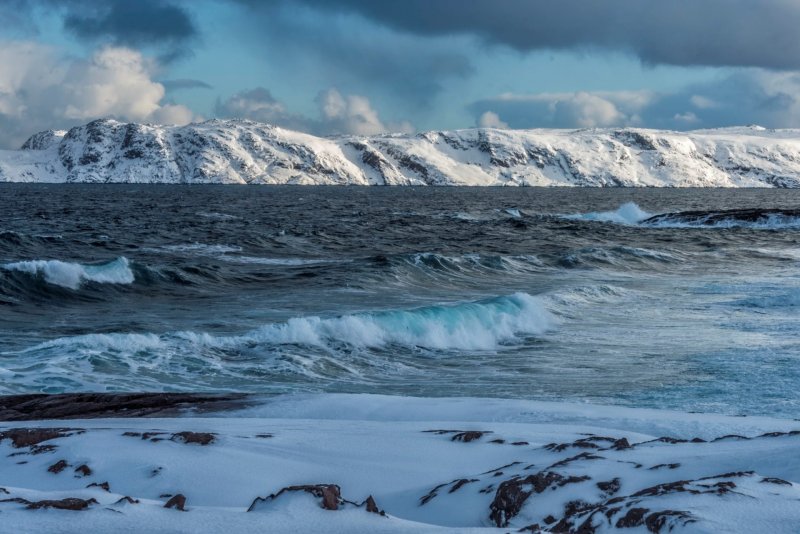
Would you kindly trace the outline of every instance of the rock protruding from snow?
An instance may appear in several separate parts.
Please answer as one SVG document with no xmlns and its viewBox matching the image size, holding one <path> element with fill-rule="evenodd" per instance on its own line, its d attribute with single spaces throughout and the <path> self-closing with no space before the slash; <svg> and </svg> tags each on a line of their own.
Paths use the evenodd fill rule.
<svg viewBox="0 0 800 534">
<path fill-rule="evenodd" d="M 347 136 L 323 138 L 246 120 L 214 120 L 180 127 L 131 124 L 103 119 L 64 132 L 48 131 L 33 135 L 19 151 L 0 151 L 0 181 L 76 182 L 290 184 L 345 185 L 459 185 L 739 187 L 800 187 L 800 130 L 767 130 L 753 127 L 681 132 L 638 129 L 524 130 L 474 129 L 430 132 L 414 135 Z"/>
</svg>

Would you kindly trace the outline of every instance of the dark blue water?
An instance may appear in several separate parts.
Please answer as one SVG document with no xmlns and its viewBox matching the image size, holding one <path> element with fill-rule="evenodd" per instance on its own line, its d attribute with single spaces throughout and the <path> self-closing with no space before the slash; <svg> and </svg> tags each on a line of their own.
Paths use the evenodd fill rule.
<svg viewBox="0 0 800 534">
<path fill-rule="evenodd" d="M 343 391 L 435 396 L 482 396 L 577 400 L 723 412 L 795 415 L 800 407 L 800 323 L 800 221 L 791 215 L 768 214 L 756 219 L 719 219 L 717 211 L 729 209 L 792 209 L 800 206 L 800 191 L 754 190 L 408 188 L 32 185 L 0 184 L 0 393 L 83 391 Z M 648 215 L 702 209 L 712 215 L 704 222 L 680 216 L 648 224 Z"/>
</svg>

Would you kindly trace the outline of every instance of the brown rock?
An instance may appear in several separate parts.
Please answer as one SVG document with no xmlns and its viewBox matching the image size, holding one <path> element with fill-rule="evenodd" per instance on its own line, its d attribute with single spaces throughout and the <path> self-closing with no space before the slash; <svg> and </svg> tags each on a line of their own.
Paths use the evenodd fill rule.
<svg viewBox="0 0 800 534">
<path fill-rule="evenodd" d="M 79 475 L 84 477 L 89 476 L 92 474 L 92 470 L 85 464 L 83 464 L 75 468 L 75 473 L 79 474 Z"/>
<path fill-rule="evenodd" d="M 6 502 L 11 501 L 25 504 L 27 509 L 35 510 L 36 509 L 50 508 L 64 510 L 79 511 L 87 509 L 92 504 L 97 504 L 97 502 L 94 498 L 86 500 L 78 498 L 67 498 L 59 500 L 28 501 L 28 500 L 20 498 L 15 498 L 13 499 L 5 499 Z"/>
<path fill-rule="evenodd" d="M 367 512 L 374 513 L 381 515 L 386 515 L 383 511 L 379 509 L 372 495 L 370 495 L 363 503 Z"/>
<path fill-rule="evenodd" d="M 195 432 L 187 431 L 184 431 L 173 434 L 170 438 L 170 440 L 181 443 L 190 444 L 198 444 L 202 446 L 208 445 L 214 442 L 216 438 L 216 435 L 212 433 Z"/>
<path fill-rule="evenodd" d="M 170 509 L 174 508 L 180 511 L 186 511 L 185 509 L 186 497 L 182 494 L 176 494 L 165 503 L 164 508 Z"/>
<path fill-rule="evenodd" d="M 48 467 L 47 471 L 52 473 L 57 474 L 61 472 L 70 465 L 63 459 Z"/>
<path fill-rule="evenodd" d="M 223 411 L 244 407 L 250 402 L 247 394 L 203 394 L 181 393 L 72 393 L 68 394 L 33 394 L 4 396 L 0 397 L 0 421 L 17 421 L 47 419 L 82 419 L 108 417 L 176 416 L 188 409 L 203 412 Z"/>
<path fill-rule="evenodd" d="M 566 477 L 554 472 L 543 471 L 524 478 L 515 478 L 502 482 L 498 487 L 493 501 L 490 506 L 490 519 L 499 527 L 506 527 L 512 518 L 518 515 L 527 499 L 534 493 L 539 494 L 551 487 L 559 487 L 567 484 L 583 482 L 590 477 Z"/>
<path fill-rule="evenodd" d="M 630 508 L 626 514 L 616 522 L 616 528 L 632 528 L 643 525 L 645 516 L 649 510 L 645 508 Z"/>
<path fill-rule="evenodd" d="M 94 487 L 98 487 L 108 492 L 110 491 L 110 486 L 108 482 L 107 481 L 105 482 L 99 483 L 93 482 L 86 486 L 88 488 Z"/>
<path fill-rule="evenodd" d="M 451 441 L 469 442 L 474 441 L 479 439 L 489 432 L 481 431 L 466 431 L 455 434 L 451 439 Z"/>
<path fill-rule="evenodd" d="M 0 433 L 0 442 L 6 439 L 11 440 L 13 448 L 31 447 L 50 440 L 69 436 L 78 433 L 84 432 L 84 429 L 56 428 L 13 428 Z"/>
<path fill-rule="evenodd" d="M 612 495 L 619 491 L 621 485 L 619 477 L 608 481 L 599 482 L 596 484 L 599 489 L 604 492 L 608 495 Z"/>
<path fill-rule="evenodd" d="M 276 499 L 285 493 L 292 492 L 298 492 L 300 491 L 309 493 L 321 500 L 321 508 L 333 511 L 338 510 L 339 505 L 345 502 L 341 497 L 340 486 L 333 484 L 317 484 L 315 485 L 302 485 L 285 487 L 276 493 L 272 494 L 265 498 L 257 498 L 253 501 L 248 509 L 248 512 L 254 510 L 257 504 L 267 501 L 271 501 Z"/>
</svg>

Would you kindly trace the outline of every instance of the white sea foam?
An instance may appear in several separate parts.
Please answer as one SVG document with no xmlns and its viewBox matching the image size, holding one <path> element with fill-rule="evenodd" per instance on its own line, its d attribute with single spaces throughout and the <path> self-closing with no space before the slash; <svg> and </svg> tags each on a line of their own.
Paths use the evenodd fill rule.
<svg viewBox="0 0 800 534">
<path fill-rule="evenodd" d="M 120 257 L 115 260 L 102 264 L 85 264 L 66 262 L 58 260 L 35 260 L 10 263 L 1 266 L 5 270 L 22 272 L 37 276 L 42 276 L 46 282 L 77 291 L 84 282 L 91 282 L 109 284 L 132 284 L 135 278 L 129 262 L 126 257 Z"/>
<path fill-rule="evenodd" d="M 662 220 L 655 221 L 647 224 L 647 226 L 662 228 L 714 228 L 718 229 L 735 228 L 745 228 L 759 230 L 767 230 L 800 229 L 800 217 L 791 216 L 778 213 L 769 213 L 754 221 L 738 219 L 734 217 L 725 218 L 725 217 L 713 222 L 708 222 L 702 218 L 695 220 L 681 220 L 680 217 L 667 217 Z"/>
<path fill-rule="evenodd" d="M 55 348 L 76 350 L 81 353 L 120 352 L 131 355 L 141 351 L 164 350 L 172 352 L 177 348 L 192 345 L 231 350 L 256 345 L 302 345 L 334 350 L 346 346 L 357 348 L 380 348 L 390 345 L 437 350 L 494 350 L 523 338 L 542 334 L 556 324 L 556 319 L 543 305 L 540 299 L 524 293 L 516 294 L 487 300 L 406 310 L 354 314 L 328 318 L 313 316 L 292 318 L 285 322 L 269 324 L 238 336 L 218 336 L 206 333 L 180 332 L 159 335 L 151 334 L 95 334 L 52 340 L 27 349 L 23 352 L 39 352 Z"/>
<path fill-rule="evenodd" d="M 610 222 L 620 224 L 634 225 L 652 216 L 653 215 L 643 210 L 636 204 L 632 202 L 624 203 L 619 209 L 613 211 L 597 212 L 592 212 L 581 214 L 563 215 L 565 219 L 605 222 Z"/>
</svg>

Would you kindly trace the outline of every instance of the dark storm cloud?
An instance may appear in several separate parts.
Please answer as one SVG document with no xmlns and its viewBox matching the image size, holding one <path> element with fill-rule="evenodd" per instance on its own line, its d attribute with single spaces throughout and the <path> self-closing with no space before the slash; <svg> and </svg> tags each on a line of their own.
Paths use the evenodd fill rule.
<svg viewBox="0 0 800 534">
<path fill-rule="evenodd" d="M 36 10 L 55 10 L 63 19 L 64 29 L 82 41 L 127 46 L 137 48 L 157 48 L 163 61 L 169 61 L 191 52 L 190 45 L 198 36 L 198 30 L 188 11 L 191 4 L 182 0 L 30 0 L 3 0 L 4 5 L 0 5 L 0 21 L 19 19 L 35 25 Z"/>
<path fill-rule="evenodd" d="M 435 36 L 428 38 L 389 29 L 351 13 L 332 13 L 301 1 L 281 0 L 225 0 L 244 8 L 245 18 L 242 26 L 252 28 L 245 38 L 256 41 L 270 61 L 294 69 L 312 67 L 319 75 L 327 77 L 327 84 L 348 87 L 360 92 L 379 87 L 379 91 L 424 108 L 440 90 L 444 80 L 464 78 L 472 74 L 474 69 L 464 45 L 465 40 L 443 39 Z"/>
<path fill-rule="evenodd" d="M 800 2 L 796 0 L 674 0 L 664 1 L 642 0 L 414 0 L 392 1 L 358 0 L 297 0 L 315 9 L 330 13 L 356 13 L 393 29 L 429 36 L 468 34 L 480 36 L 489 42 L 507 45 L 522 51 L 542 49 L 602 49 L 636 54 L 643 62 L 654 64 L 720 66 L 752 66 L 777 69 L 800 69 Z M 249 5 L 277 4 L 285 0 L 236 0 Z"/>
<path fill-rule="evenodd" d="M 65 28 L 82 39 L 96 39 L 109 38 L 119 44 L 139 46 L 157 42 L 181 42 L 196 36 L 197 31 L 185 8 L 164 0 L 112 0 L 76 2 L 67 0 L 62 3 L 70 9 L 64 19 Z"/>
</svg>

